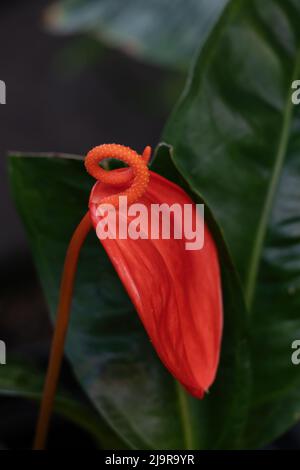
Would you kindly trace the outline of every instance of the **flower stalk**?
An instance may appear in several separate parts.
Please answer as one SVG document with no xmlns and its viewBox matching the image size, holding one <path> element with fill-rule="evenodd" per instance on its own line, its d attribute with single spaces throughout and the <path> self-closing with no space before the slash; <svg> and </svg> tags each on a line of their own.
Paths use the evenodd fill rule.
<svg viewBox="0 0 300 470">
<path fill-rule="evenodd" d="M 86 213 L 74 232 L 72 237 L 66 254 L 61 283 L 59 300 L 56 318 L 56 322 L 52 344 L 48 368 L 36 432 L 34 443 L 34 450 L 40 450 L 44 449 L 48 432 L 49 424 L 53 408 L 54 400 L 58 382 L 64 350 L 65 341 L 69 322 L 75 279 L 79 256 L 82 246 L 92 226 L 89 213 Z"/>
</svg>

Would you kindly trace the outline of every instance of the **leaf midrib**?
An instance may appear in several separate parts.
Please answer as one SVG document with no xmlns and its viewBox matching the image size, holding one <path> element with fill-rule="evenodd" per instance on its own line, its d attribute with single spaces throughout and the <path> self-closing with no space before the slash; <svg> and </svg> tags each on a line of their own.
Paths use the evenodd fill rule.
<svg viewBox="0 0 300 470">
<path fill-rule="evenodd" d="M 181 385 L 175 379 L 175 384 L 178 400 L 178 404 L 180 412 L 180 415 L 183 433 L 185 445 L 185 450 L 194 450 L 197 448 L 194 444 L 194 437 L 192 429 L 191 422 L 190 406 L 189 406 L 187 394 Z"/>
<path fill-rule="evenodd" d="M 260 262 L 264 244 L 270 214 L 272 210 L 274 197 L 279 181 L 281 172 L 285 159 L 289 142 L 290 130 L 294 106 L 291 97 L 291 91 L 289 90 L 285 107 L 282 129 L 279 141 L 278 149 L 276 154 L 274 167 L 269 187 L 264 204 L 255 238 L 248 274 L 246 282 L 245 293 L 246 303 L 249 310 L 250 311 L 253 304 Z M 300 51 L 299 49 L 293 71 L 291 83 L 296 79 L 300 68 Z"/>
</svg>

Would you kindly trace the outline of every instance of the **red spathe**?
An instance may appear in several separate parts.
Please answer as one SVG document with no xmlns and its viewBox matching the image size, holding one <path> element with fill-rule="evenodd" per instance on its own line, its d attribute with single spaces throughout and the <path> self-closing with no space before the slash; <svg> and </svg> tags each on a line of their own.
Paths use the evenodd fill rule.
<svg viewBox="0 0 300 470">
<path fill-rule="evenodd" d="M 137 311 L 155 349 L 162 362 L 178 381 L 194 396 L 202 398 L 214 380 L 218 365 L 220 352 L 223 320 L 220 272 L 217 251 L 212 237 L 205 224 L 204 233 L 204 247 L 200 250 L 186 250 L 186 239 L 135 239 L 110 239 L 100 240 L 113 264 Z M 155 173 L 150 172 L 150 181 L 146 191 L 137 203 L 145 204 L 150 211 L 151 204 L 180 204 L 183 209 L 184 204 L 193 204 L 194 217 L 198 216 L 196 206 L 190 198 L 181 188 Z M 96 211 L 102 199 L 115 193 L 115 188 L 98 181 L 91 192 L 89 207 L 91 217 L 95 230 L 101 218 Z M 172 226 L 177 221 L 172 219 L 171 234 L 174 232 Z"/>
</svg>

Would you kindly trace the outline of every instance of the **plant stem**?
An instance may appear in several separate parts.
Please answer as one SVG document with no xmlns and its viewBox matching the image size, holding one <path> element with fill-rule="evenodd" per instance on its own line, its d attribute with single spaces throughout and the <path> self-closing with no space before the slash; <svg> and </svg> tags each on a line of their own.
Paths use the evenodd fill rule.
<svg viewBox="0 0 300 470">
<path fill-rule="evenodd" d="M 83 244 L 92 226 L 89 213 L 87 213 L 83 218 L 77 227 L 73 235 L 69 244 L 65 259 L 60 289 L 60 294 L 57 312 L 55 329 L 51 347 L 51 351 L 47 373 L 42 400 L 39 417 L 37 425 L 34 443 L 34 450 L 41 450 L 45 447 L 52 410 L 60 372 L 63 355 L 66 336 L 69 323 L 70 313 L 74 283 L 80 251 Z"/>
</svg>

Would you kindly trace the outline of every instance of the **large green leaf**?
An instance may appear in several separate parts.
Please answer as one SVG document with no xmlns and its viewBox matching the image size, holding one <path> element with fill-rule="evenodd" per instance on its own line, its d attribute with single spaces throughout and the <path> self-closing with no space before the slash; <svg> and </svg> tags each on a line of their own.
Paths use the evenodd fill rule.
<svg viewBox="0 0 300 470">
<path fill-rule="evenodd" d="M 291 82 L 300 76 L 300 2 L 296 0 L 232 0 L 199 56 L 184 94 L 167 126 L 164 136 L 166 141 L 172 145 L 175 163 L 192 188 L 201 193 L 208 203 L 221 226 L 242 280 L 251 322 L 251 339 L 254 380 L 251 412 L 244 444 L 253 447 L 265 444 L 298 420 L 300 411 L 300 372 L 291 362 L 291 342 L 300 335 L 300 108 L 293 105 L 291 99 Z"/>
<path fill-rule="evenodd" d="M 51 6 L 46 17 L 48 27 L 54 32 L 69 33 L 90 31 L 107 44 L 119 47 L 128 53 L 156 63 L 184 67 L 189 64 L 191 58 L 198 48 L 205 40 L 218 18 L 228 0 L 148 0 L 143 2 L 136 0 L 63 0 Z"/>
<path fill-rule="evenodd" d="M 75 373 L 83 387 L 101 414 L 119 435 L 133 448 L 156 449 L 234 448 L 240 446 L 240 438 L 248 411 L 249 371 L 245 333 L 245 316 L 241 290 L 219 234 L 214 227 L 222 258 L 225 313 L 225 331 L 222 349 L 222 359 L 217 380 L 208 397 L 201 401 L 188 397 L 160 363 L 120 282 L 94 233 L 90 235 L 83 249 L 80 261 L 72 310 L 72 317 L 67 344 L 67 352 Z M 82 159 L 73 157 L 15 155 L 10 158 L 10 173 L 16 202 L 25 224 L 42 281 L 53 315 L 57 301 L 60 276 L 64 257 L 72 232 L 86 211 L 90 189 L 93 182 L 84 170 Z M 168 153 L 162 147 L 157 163 L 162 162 L 162 172 L 172 174 L 172 179 L 176 178 L 176 171 L 168 157 Z"/>
<path fill-rule="evenodd" d="M 70 394 L 60 389 L 56 395 L 55 404 L 55 411 L 66 418 L 84 429 L 94 437 L 100 447 L 109 449 L 112 445 L 119 449 L 125 448 L 123 443 L 119 440 L 116 437 L 108 427 L 90 407 L 81 403 L 70 396 Z M 44 377 L 40 371 L 24 363 L 10 358 L 9 362 L 0 370 L 0 397 L 25 398 L 36 401 L 40 401 L 44 382 Z"/>
</svg>

